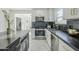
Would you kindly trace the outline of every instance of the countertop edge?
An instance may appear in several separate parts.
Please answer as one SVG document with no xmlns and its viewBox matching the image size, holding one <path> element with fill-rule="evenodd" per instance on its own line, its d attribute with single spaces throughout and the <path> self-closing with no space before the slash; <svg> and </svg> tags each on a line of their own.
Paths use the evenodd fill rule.
<svg viewBox="0 0 79 59">
<path fill-rule="evenodd" d="M 70 47 L 74 50 L 77 51 L 79 51 L 79 49 L 78 49 L 72 45 L 67 42 L 63 39 L 57 35 L 52 31 L 50 31 L 52 29 L 46 29 L 49 31 L 55 35 L 59 38 Z"/>
</svg>

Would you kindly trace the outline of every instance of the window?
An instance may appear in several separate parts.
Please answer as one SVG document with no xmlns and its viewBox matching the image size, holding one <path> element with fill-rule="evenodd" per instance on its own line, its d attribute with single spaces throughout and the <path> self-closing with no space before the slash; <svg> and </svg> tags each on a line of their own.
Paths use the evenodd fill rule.
<svg viewBox="0 0 79 59">
<path fill-rule="evenodd" d="M 63 10 L 64 9 L 59 9 L 57 13 L 58 14 L 62 14 Z"/>
<path fill-rule="evenodd" d="M 61 8 L 57 10 L 57 16 L 56 14 L 57 18 L 57 21 L 63 20 L 63 9 Z"/>
</svg>

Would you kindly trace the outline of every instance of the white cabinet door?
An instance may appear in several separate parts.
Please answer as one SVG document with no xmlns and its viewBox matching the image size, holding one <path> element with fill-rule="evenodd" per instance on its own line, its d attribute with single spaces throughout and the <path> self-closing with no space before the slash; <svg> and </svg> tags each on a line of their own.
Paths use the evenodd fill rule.
<svg viewBox="0 0 79 59">
<path fill-rule="evenodd" d="M 31 36 L 33 40 L 35 37 L 35 29 L 33 27 L 31 30 Z"/>
<path fill-rule="evenodd" d="M 51 49 L 51 35 L 50 30 L 49 32 L 46 28 L 46 32 L 45 36 L 46 34 L 46 39 L 49 46 Z"/>
<path fill-rule="evenodd" d="M 79 14 L 77 13 L 79 13 L 79 9 L 77 8 L 63 8 L 63 16 L 64 14 L 63 18 L 64 20 L 71 19 L 75 19 L 79 18 L 79 16 L 78 18 Z"/>
<path fill-rule="evenodd" d="M 65 21 L 68 17 L 72 17 L 71 16 L 70 8 L 63 8 L 63 18 Z"/>
<path fill-rule="evenodd" d="M 46 39 L 49 46 L 52 50 L 53 51 L 76 51 L 73 49 L 64 42 L 59 38 L 57 36 L 53 34 L 52 35 L 50 31 L 46 30 Z M 51 39 L 51 35 L 55 38 Z"/>
<path fill-rule="evenodd" d="M 52 34 L 51 33 L 50 31 L 46 30 L 46 39 L 49 46 L 52 51 L 58 51 L 59 45 L 59 41 L 57 36 L 56 38 L 56 36 Z M 51 39 L 51 36 L 52 35 L 52 37 L 53 37 L 55 38 Z"/>
<path fill-rule="evenodd" d="M 52 21 L 56 21 L 54 19 L 54 12 L 53 8 L 49 8 L 48 12 L 49 10 L 48 15 L 48 21 L 47 19 L 48 22 Z"/>
<path fill-rule="evenodd" d="M 70 47 L 65 43 L 59 39 L 59 51 L 76 51 Z"/>
</svg>

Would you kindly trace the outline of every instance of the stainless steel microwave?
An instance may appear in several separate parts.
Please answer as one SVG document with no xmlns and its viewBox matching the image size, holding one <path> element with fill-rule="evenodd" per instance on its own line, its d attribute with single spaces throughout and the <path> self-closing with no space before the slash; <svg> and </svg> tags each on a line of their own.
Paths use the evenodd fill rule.
<svg viewBox="0 0 79 59">
<path fill-rule="evenodd" d="M 35 21 L 44 21 L 44 17 L 35 17 Z"/>
</svg>

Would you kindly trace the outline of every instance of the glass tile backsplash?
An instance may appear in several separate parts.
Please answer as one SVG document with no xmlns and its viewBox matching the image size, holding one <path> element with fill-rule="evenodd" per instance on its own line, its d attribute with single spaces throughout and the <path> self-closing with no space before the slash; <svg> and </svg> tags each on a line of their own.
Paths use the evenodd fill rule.
<svg viewBox="0 0 79 59">
<path fill-rule="evenodd" d="M 69 20 L 71 21 L 67 21 L 67 24 L 68 26 L 71 25 L 76 29 L 79 29 L 79 20 Z"/>
</svg>

